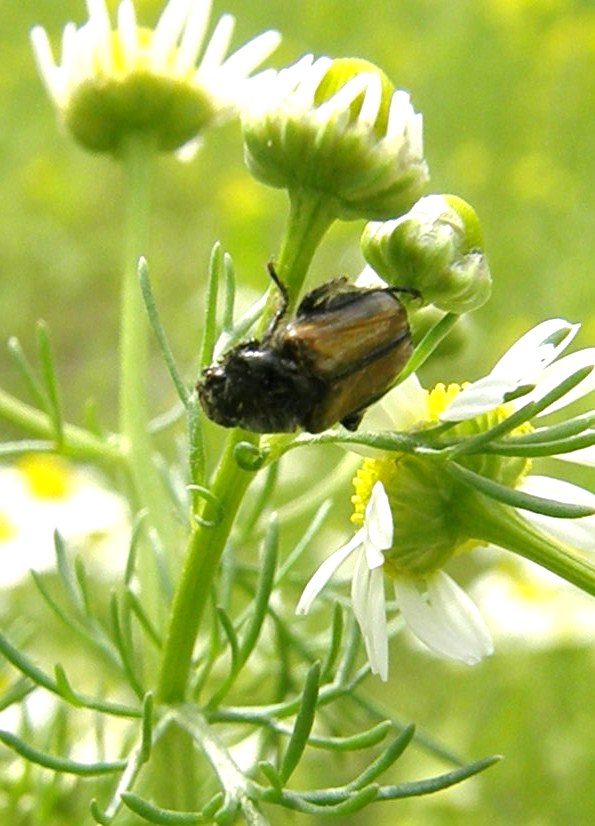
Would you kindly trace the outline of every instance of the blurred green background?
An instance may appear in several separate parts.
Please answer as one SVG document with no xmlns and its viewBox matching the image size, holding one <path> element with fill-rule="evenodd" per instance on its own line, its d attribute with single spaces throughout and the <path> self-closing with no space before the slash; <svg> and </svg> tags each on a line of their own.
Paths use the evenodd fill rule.
<svg viewBox="0 0 595 826">
<path fill-rule="evenodd" d="M 593 0 L 315 0 L 230 1 L 213 3 L 216 16 L 225 10 L 237 15 L 236 46 L 263 28 L 279 28 L 285 39 L 272 64 L 288 63 L 304 52 L 362 56 L 378 63 L 397 85 L 410 91 L 415 108 L 424 114 L 426 155 L 432 175 L 430 191 L 457 193 L 474 205 L 482 221 L 494 278 L 493 300 L 472 318 L 472 348 L 431 368 L 426 379 L 458 380 L 483 374 L 517 335 L 542 318 L 560 315 L 583 323 L 578 346 L 595 341 L 595 13 Z M 0 332 L 3 339 L 15 334 L 32 353 L 35 321 L 42 316 L 50 324 L 69 418 L 78 421 L 86 399 L 95 398 L 101 419 L 111 427 L 116 421 L 118 300 L 122 187 L 119 170 L 108 158 L 88 155 L 57 128 L 54 114 L 37 77 L 26 36 L 32 23 L 43 23 L 56 45 L 65 20 L 84 20 L 83 0 L 4 0 L 0 33 Z M 503 650 L 477 669 L 457 668 L 409 651 L 398 640 L 394 647 L 390 684 L 377 689 L 378 696 L 403 719 L 412 720 L 470 759 L 498 751 L 507 758 L 482 777 L 435 798 L 391 804 L 342 821 L 346 824 L 378 823 L 423 826 L 462 824 L 543 826 L 592 825 L 595 793 L 595 655 L 592 647 Z M 233 123 L 210 135 L 197 159 L 188 166 L 163 157 L 155 174 L 153 247 L 147 252 L 159 307 L 178 360 L 191 379 L 200 335 L 202 294 L 209 250 L 217 238 L 232 255 L 240 281 L 252 287 L 239 297 L 246 304 L 266 286 L 265 262 L 277 252 L 285 216 L 285 193 L 260 186 L 244 170 L 238 126 Z M 315 258 L 312 283 L 342 272 L 355 277 L 363 265 L 357 246 L 361 223 L 335 225 Z M 156 412 L 171 404 L 174 394 L 156 355 L 150 387 Z M 423 752 L 400 763 L 397 780 L 421 776 L 429 771 Z M 4 347 L 0 351 L 0 382 L 13 392 L 22 392 Z M 140 18 L 152 24 L 162 4 L 137 1 Z M 584 472 L 582 482 L 593 490 L 595 474 Z"/>
</svg>

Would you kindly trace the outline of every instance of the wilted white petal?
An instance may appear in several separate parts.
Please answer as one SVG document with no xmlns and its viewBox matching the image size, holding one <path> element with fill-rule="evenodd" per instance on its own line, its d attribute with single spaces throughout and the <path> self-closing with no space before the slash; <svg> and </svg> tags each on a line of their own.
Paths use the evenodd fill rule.
<svg viewBox="0 0 595 826">
<path fill-rule="evenodd" d="M 595 549 L 595 515 L 586 516 L 576 519 L 561 519 L 523 510 L 521 514 L 523 518 L 532 523 L 542 530 L 565 544 L 593 552 Z M 563 480 L 545 476 L 529 475 L 516 487 L 521 491 L 537 496 L 565 503 L 588 506 L 595 510 L 595 495 L 586 489 Z"/>
<path fill-rule="evenodd" d="M 442 571 L 437 571 L 426 578 L 427 592 L 425 596 L 421 594 L 413 580 L 402 577 L 394 579 L 395 592 L 399 608 L 407 625 L 417 638 L 437 654 L 473 665 L 494 650 L 489 632 L 476 606 L 464 591 L 456 585 L 452 579 Z"/>
<path fill-rule="evenodd" d="M 372 673 L 378 674 L 385 681 L 388 676 L 388 638 L 384 592 L 384 582 L 382 569 L 378 568 L 370 570 L 365 559 L 365 553 L 360 553 L 357 559 L 352 581 L 352 604 L 355 617 L 360 627 Z"/>
<path fill-rule="evenodd" d="M 557 358 L 558 354 L 568 346 L 578 331 L 580 325 L 572 324 L 564 319 L 548 319 L 534 327 L 518 339 L 495 365 L 490 375 L 500 377 L 516 379 L 520 383 L 530 383 L 543 369 Z"/>
<path fill-rule="evenodd" d="M 307 613 L 313 601 L 323 588 L 338 568 L 353 551 L 362 544 L 364 537 L 364 529 L 360 529 L 347 544 L 343 546 L 334 552 L 322 563 L 308 582 L 301 596 L 296 609 L 296 613 L 301 614 Z"/>
</svg>

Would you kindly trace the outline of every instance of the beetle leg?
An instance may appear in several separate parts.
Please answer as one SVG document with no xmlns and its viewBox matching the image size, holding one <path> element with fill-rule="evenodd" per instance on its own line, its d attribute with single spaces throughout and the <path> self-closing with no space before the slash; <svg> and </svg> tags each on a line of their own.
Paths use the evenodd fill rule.
<svg viewBox="0 0 595 826">
<path fill-rule="evenodd" d="M 286 313 L 289 302 L 289 298 L 287 289 L 277 275 L 273 262 L 269 260 L 267 267 L 270 276 L 281 295 L 281 302 L 272 317 L 262 338 L 266 340 L 273 335 Z"/>
</svg>

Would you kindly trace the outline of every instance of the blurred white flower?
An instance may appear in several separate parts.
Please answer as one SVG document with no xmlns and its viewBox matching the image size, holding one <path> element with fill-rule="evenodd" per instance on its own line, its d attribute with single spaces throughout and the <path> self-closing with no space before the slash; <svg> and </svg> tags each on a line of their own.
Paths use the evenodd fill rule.
<svg viewBox="0 0 595 826">
<path fill-rule="evenodd" d="M 496 562 L 470 585 L 470 591 L 498 645 L 522 647 L 540 649 L 566 645 L 592 645 L 595 639 L 595 602 L 592 597 L 578 590 L 548 571 L 519 557 L 507 557 Z"/>
<path fill-rule="evenodd" d="M 226 58 L 235 22 L 231 15 L 224 15 L 219 21 L 209 41 L 204 43 L 211 10 L 211 0 L 169 0 L 153 30 L 138 25 L 133 0 L 122 0 L 117 11 L 117 25 L 113 29 L 105 0 L 86 0 L 89 20 L 80 27 L 69 21 L 63 32 L 60 60 L 55 61 L 46 31 L 38 25 L 31 30 L 31 37 L 35 59 L 44 85 L 67 126 L 81 143 L 93 151 L 117 151 L 123 138 L 132 131 L 153 133 L 159 150 L 172 151 L 196 140 L 204 128 L 231 115 L 245 95 L 245 83 L 249 75 L 278 45 L 281 37 L 274 31 L 263 32 Z"/>
<path fill-rule="evenodd" d="M 0 587 L 10 587 L 28 577 L 30 569 L 41 571 L 51 570 L 55 564 L 54 532 L 58 531 L 68 545 L 91 555 L 101 573 L 110 573 L 125 566 L 129 537 L 128 507 L 122 498 L 102 485 L 95 474 L 86 469 L 73 466 L 54 456 L 40 454 L 24 458 L 14 465 L 0 468 Z"/>
</svg>

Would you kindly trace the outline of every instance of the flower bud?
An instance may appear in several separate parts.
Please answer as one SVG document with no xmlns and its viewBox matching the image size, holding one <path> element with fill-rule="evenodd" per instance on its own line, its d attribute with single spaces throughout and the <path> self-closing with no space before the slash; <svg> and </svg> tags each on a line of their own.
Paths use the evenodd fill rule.
<svg viewBox="0 0 595 826">
<path fill-rule="evenodd" d="M 424 303 L 434 305 L 442 310 L 459 314 L 475 310 L 486 302 L 491 292 L 491 276 L 486 257 L 481 247 L 482 241 L 479 223 L 475 212 L 465 201 L 453 195 L 431 195 L 420 199 L 406 215 L 383 223 L 372 222 L 365 227 L 361 243 L 364 256 L 377 273 L 390 284 L 418 289 Z"/>
<path fill-rule="evenodd" d="M 277 74 L 264 72 L 246 102 L 242 114 L 246 161 L 253 175 L 268 185 L 293 190 L 312 191 L 333 201 L 335 217 L 346 219 L 365 217 L 381 218 L 400 214 L 409 208 L 419 195 L 429 176 L 423 156 L 421 115 L 415 113 L 407 93 L 395 90 L 386 76 L 375 65 L 359 59 L 314 58 L 309 55 Z"/>
</svg>

